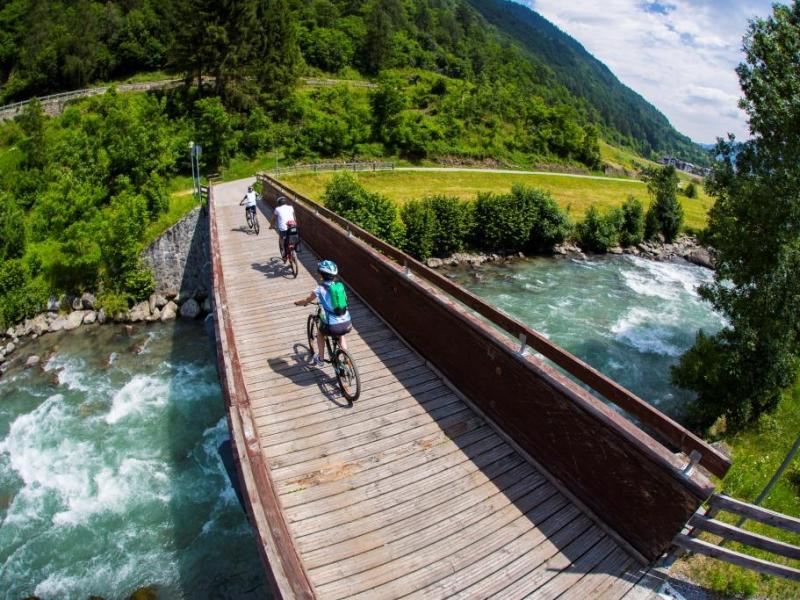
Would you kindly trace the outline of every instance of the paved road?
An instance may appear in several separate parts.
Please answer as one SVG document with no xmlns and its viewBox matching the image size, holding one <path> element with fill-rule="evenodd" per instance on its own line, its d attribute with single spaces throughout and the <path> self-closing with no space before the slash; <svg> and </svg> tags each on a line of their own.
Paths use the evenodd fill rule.
<svg viewBox="0 0 800 600">
<path fill-rule="evenodd" d="M 394 171 L 442 172 L 447 173 L 470 172 L 526 175 L 564 177 L 572 178 L 623 182 L 637 184 L 644 184 L 640 180 L 592 175 L 575 174 L 544 171 L 533 171 L 506 169 L 455 167 L 395 167 Z"/>
</svg>

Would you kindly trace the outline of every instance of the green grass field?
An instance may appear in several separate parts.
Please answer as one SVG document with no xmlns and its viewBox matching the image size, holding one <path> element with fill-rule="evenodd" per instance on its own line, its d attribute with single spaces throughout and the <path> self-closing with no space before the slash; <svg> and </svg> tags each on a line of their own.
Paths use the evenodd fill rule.
<svg viewBox="0 0 800 600">
<path fill-rule="evenodd" d="M 573 219 L 580 220 L 590 205 L 595 204 L 604 209 L 620 206 L 630 194 L 636 197 L 648 205 L 649 198 L 645 184 L 635 179 L 621 180 L 610 178 L 597 178 L 593 179 L 561 176 L 553 174 L 539 175 L 510 174 L 475 172 L 454 172 L 386 171 L 374 173 L 355 173 L 356 178 L 366 189 L 383 194 L 399 203 L 412 199 L 434 194 L 447 194 L 469 199 L 479 192 L 505 193 L 516 183 L 542 188 L 550 192 L 562 208 L 567 209 Z M 301 173 L 282 176 L 281 180 L 297 191 L 314 199 L 320 200 L 326 186 L 334 173 Z M 684 208 L 686 225 L 695 229 L 705 228 L 708 212 L 714 201 L 699 188 L 699 198 L 690 199 L 680 195 L 680 200 Z"/>
<path fill-rule="evenodd" d="M 724 439 L 733 449 L 733 466 L 720 488 L 724 493 L 745 501 L 753 502 L 780 464 L 800 432 L 800 383 L 794 389 L 786 393 L 778 409 L 774 414 L 762 416 L 756 424 L 743 432 Z M 800 584 L 776 577 L 764 576 L 724 563 L 703 557 L 695 556 L 679 563 L 678 567 L 686 572 L 694 581 L 726 595 L 740 597 L 754 596 L 773 599 L 800 599 Z M 763 503 L 766 508 L 800 518 L 800 456 L 797 457 Z M 800 536 L 749 521 L 745 528 L 751 531 L 779 539 L 796 545 L 800 543 Z M 765 552 L 745 548 L 733 543 L 727 547 L 769 560 L 779 561 L 797 568 L 799 563 L 780 558 Z M 722 519 L 735 524 L 736 518 L 723 513 Z M 714 536 L 708 536 L 709 540 L 718 541 Z"/>
</svg>

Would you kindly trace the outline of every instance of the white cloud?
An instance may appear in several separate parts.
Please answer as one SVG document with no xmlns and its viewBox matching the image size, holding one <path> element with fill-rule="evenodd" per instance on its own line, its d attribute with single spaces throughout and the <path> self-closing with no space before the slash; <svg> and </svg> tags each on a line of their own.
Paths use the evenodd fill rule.
<svg viewBox="0 0 800 600">
<path fill-rule="evenodd" d="M 745 114 L 736 106 L 741 93 L 734 68 L 742 60 L 741 45 L 750 18 L 770 14 L 772 0 L 605 0 L 601 2 L 590 0 L 520 0 L 582 43 L 586 49 L 609 67 L 619 79 L 661 110 L 677 129 L 699 142 L 713 142 L 715 138 L 731 132 L 742 138 L 748 137 Z"/>
</svg>

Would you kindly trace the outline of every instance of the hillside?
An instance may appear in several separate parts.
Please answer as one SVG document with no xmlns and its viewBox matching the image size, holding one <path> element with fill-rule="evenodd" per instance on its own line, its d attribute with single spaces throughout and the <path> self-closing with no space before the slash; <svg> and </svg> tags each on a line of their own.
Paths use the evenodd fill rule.
<svg viewBox="0 0 800 600">
<path fill-rule="evenodd" d="M 0 102 L 82 87 L 93 83 L 128 77 L 135 73 L 162 70 L 191 77 L 207 74 L 218 77 L 215 91 L 231 109 L 248 112 L 259 103 L 259 91 L 274 97 L 299 74 L 341 73 L 372 78 L 387 69 L 414 69 L 469 83 L 480 104 L 466 107 L 482 121 L 499 116 L 504 123 L 520 123 L 530 137 L 552 139 L 510 148 L 506 159 L 520 160 L 512 154 L 551 155 L 597 167 L 597 153 L 576 148 L 593 141 L 592 123 L 599 125 L 601 137 L 647 156 L 672 152 L 702 162 L 702 151 L 674 129 L 663 115 L 626 86 L 575 41 L 530 9 L 504 0 L 423 0 L 411 3 L 398 0 L 241 0 L 228 6 L 206 0 L 130 0 L 121 4 L 86 0 L 77 3 L 42 0 L 10 0 L 0 10 Z M 431 116 L 427 107 L 411 102 L 409 107 Z M 496 125 L 478 136 L 494 137 Z M 457 143 L 446 152 L 460 154 Z"/>
<path fill-rule="evenodd" d="M 587 101 L 599 114 L 607 139 L 618 144 L 631 146 L 648 158 L 663 153 L 680 155 L 689 160 L 707 164 L 708 158 L 704 149 L 674 129 L 664 115 L 633 90 L 622 84 L 606 66 L 587 51 L 581 44 L 531 9 L 510 0 L 469 0 L 470 4 L 489 22 L 510 36 L 534 57 L 544 63 L 554 72 L 556 79 L 576 96 Z"/>
</svg>

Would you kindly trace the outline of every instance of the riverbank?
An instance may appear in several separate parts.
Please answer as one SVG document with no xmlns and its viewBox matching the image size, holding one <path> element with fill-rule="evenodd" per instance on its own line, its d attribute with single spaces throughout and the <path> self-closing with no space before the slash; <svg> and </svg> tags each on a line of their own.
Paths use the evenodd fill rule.
<svg viewBox="0 0 800 600">
<path fill-rule="evenodd" d="M 197 207 L 167 230 L 143 250 L 140 259 L 153 274 L 155 282 L 155 292 L 146 300 L 140 301 L 125 311 L 111 314 L 99 304 L 95 293 L 86 292 L 79 296 L 65 296 L 50 299 L 48 306 L 36 315 L 0 333 L 0 377 L 8 369 L 14 356 L 27 340 L 34 340 L 46 334 L 74 330 L 80 327 L 101 325 L 108 322 L 124 324 L 166 322 L 179 318 L 189 320 L 200 318 L 212 310 L 210 295 L 210 267 L 207 212 L 204 207 Z M 25 358 L 35 364 L 39 358 L 34 354 Z"/>
<path fill-rule="evenodd" d="M 683 262 L 713 270 L 715 265 L 713 251 L 701 245 L 697 239 L 691 236 L 683 235 L 678 237 L 674 243 L 652 242 L 644 242 L 635 246 L 623 247 L 613 247 L 609 249 L 607 255 L 630 255 L 661 262 Z M 459 266 L 478 266 L 488 263 L 500 263 L 529 258 L 539 258 L 534 256 L 529 257 L 520 252 L 507 254 L 491 253 L 465 253 L 456 253 L 447 258 L 428 258 L 425 264 L 431 268 L 435 268 Z M 572 257 L 581 259 L 603 256 L 582 250 L 577 244 L 569 242 L 554 247 L 553 257 Z"/>
</svg>

